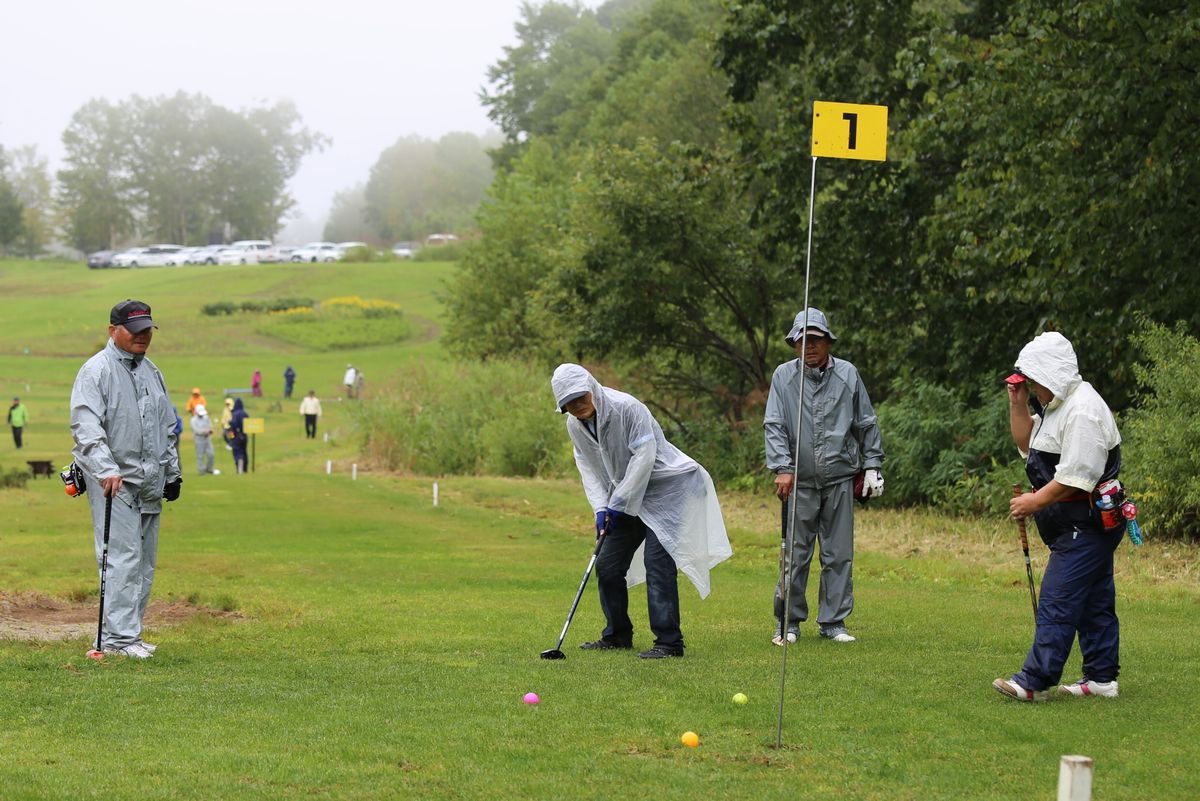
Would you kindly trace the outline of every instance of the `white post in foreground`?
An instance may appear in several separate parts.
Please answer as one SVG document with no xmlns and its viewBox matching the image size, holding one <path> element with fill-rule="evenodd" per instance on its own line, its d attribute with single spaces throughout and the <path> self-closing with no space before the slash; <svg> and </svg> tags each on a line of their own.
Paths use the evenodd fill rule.
<svg viewBox="0 0 1200 801">
<path fill-rule="evenodd" d="M 1090 801 L 1091 796 L 1093 765 L 1093 758 L 1079 755 L 1065 755 L 1061 757 L 1057 801 Z"/>
<path fill-rule="evenodd" d="M 357 478 L 357 464 L 353 462 L 352 467 L 352 480 L 356 480 Z"/>
<path fill-rule="evenodd" d="M 324 442 L 328 444 L 329 439 L 329 435 L 327 431 L 324 434 Z"/>
<path fill-rule="evenodd" d="M 326 465 L 326 475 L 330 475 L 332 471 L 332 462 L 331 460 L 327 460 Z"/>
<path fill-rule="evenodd" d="M 432 488 L 432 494 L 433 506 L 437 507 L 439 503 L 439 489 L 438 482 L 434 480 Z"/>
</svg>

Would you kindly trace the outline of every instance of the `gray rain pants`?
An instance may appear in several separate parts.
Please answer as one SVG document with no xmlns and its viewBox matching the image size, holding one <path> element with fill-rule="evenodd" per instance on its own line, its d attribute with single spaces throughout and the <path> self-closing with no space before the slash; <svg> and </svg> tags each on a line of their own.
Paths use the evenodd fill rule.
<svg viewBox="0 0 1200 801">
<path fill-rule="evenodd" d="M 213 473 L 214 463 L 214 452 L 211 435 L 207 436 L 202 436 L 196 435 L 194 439 L 196 454 L 197 473 L 202 475 Z"/>
<path fill-rule="evenodd" d="M 140 639 L 154 575 L 160 520 L 160 513 L 143 513 L 138 509 L 132 508 L 121 497 L 113 498 L 105 592 L 102 648 L 121 648 Z M 99 485 L 89 479 L 87 492 L 93 520 L 95 549 L 98 569 L 102 565 L 105 499 Z"/>
<path fill-rule="evenodd" d="M 791 586 L 789 629 L 808 619 L 808 605 L 805 597 L 810 565 L 815 545 L 819 542 L 821 566 L 817 622 L 823 627 L 841 624 L 853 611 L 852 567 L 853 551 L 853 476 L 844 481 L 824 488 L 796 487 L 793 507 L 796 516 L 790 575 Z M 781 618 L 783 586 L 777 586 L 774 602 L 774 611 L 777 622 Z"/>
</svg>

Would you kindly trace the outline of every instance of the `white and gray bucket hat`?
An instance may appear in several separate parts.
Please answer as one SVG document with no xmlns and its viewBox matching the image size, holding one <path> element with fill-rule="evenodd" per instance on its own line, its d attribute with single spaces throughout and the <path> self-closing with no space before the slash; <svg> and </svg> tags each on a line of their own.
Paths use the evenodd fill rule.
<svg viewBox="0 0 1200 801">
<path fill-rule="evenodd" d="M 826 317 L 823 312 L 818 309 L 810 307 L 807 311 L 807 328 L 811 331 L 816 331 L 827 337 L 832 341 L 836 342 L 837 338 L 830 329 Z M 785 339 L 789 345 L 794 345 L 795 341 L 800 339 L 805 328 L 806 320 L 806 312 L 803 311 L 796 315 L 793 325 Z"/>
</svg>

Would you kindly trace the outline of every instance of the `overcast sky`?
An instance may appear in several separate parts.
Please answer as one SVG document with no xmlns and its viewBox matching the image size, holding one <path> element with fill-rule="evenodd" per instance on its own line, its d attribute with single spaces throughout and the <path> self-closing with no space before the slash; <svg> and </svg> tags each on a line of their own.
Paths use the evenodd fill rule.
<svg viewBox="0 0 1200 801">
<path fill-rule="evenodd" d="M 155 97 L 182 91 L 205 94 L 215 102 L 235 110 L 285 99 L 295 102 L 306 126 L 332 138 L 332 146 L 306 159 L 291 185 L 303 215 L 319 223 L 327 214 L 333 194 L 363 181 L 381 151 L 403 135 L 416 134 L 433 139 L 453 130 L 483 134 L 492 127 L 477 99 L 487 68 L 502 56 L 502 47 L 513 44 L 521 0 L 21 0 L 0 0 L 0 143 L 7 148 L 35 144 L 57 170 L 62 158 L 61 134 L 75 110 L 94 97 L 118 102 L 134 94 Z"/>
</svg>

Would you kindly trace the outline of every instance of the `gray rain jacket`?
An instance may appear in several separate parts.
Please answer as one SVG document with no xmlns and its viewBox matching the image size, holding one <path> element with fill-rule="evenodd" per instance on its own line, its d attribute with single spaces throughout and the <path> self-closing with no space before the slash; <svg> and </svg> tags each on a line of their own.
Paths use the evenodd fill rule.
<svg viewBox="0 0 1200 801">
<path fill-rule="evenodd" d="M 866 389 L 854 365 L 847 361 L 831 357 L 826 369 L 805 368 L 805 421 L 799 449 L 799 470 L 793 462 L 802 359 L 795 359 L 779 366 L 774 372 L 764 418 L 766 460 L 768 469 L 776 473 L 795 473 L 797 486 L 823 488 L 851 478 L 863 469 L 881 468 L 884 457 L 877 419 Z"/>
<path fill-rule="evenodd" d="M 176 419 L 161 373 L 149 358 L 139 358 L 120 350 L 110 338 L 105 348 L 87 361 L 79 371 L 72 390 L 70 421 L 75 444 L 73 455 L 77 464 L 96 481 L 119 475 L 124 483 L 117 497 L 144 513 L 160 512 L 164 485 L 181 476 L 175 429 Z"/>
</svg>

